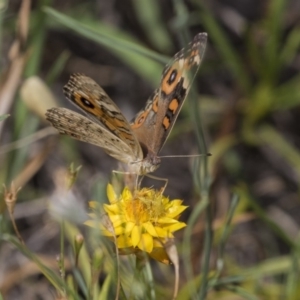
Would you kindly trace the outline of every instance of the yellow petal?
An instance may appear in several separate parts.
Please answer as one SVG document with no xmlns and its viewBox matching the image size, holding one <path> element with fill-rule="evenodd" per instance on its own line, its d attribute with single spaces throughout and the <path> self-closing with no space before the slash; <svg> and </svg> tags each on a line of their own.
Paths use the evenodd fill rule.
<svg viewBox="0 0 300 300">
<path fill-rule="evenodd" d="M 125 248 L 130 247 L 132 246 L 132 242 L 130 237 L 126 235 L 122 235 L 117 238 L 117 247 L 120 248 Z"/>
<path fill-rule="evenodd" d="M 135 225 L 135 223 L 128 221 L 130 222 L 126 222 L 125 225 L 124 233 L 130 233 Z"/>
<path fill-rule="evenodd" d="M 114 227 L 120 226 L 121 225 L 127 221 L 125 220 L 124 216 L 120 215 L 109 215 L 109 217 L 111 221 L 112 222 Z"/>
<path fill-rule="evenodd" d="M 181 205 L 183 201 L 179 199 L 175 199 L 171 201 L 170 200 L 170 204 L 173 206 L 180 206 Z"/>
<path fill-rule="evenodd" d="M 163 197 L 162 201 L 161 201 L 164 207 L 169 207 L 171 205 L 169 199 L 167 197 Z"/>
<path fill-rule="evenodd" d="M 154 241 L 154 248 L 164 248 L 165 239 L 157 238 L 155 238 Z"/>
<path fill-rule="evenodd" d="M 106 190 L 108 199 L 111 204 L 116 203 L 114 202 L 118 201 L 118 198 L 114 190 L 112 185 L 110 183 L 109 185 L 108 183 L 107 188 Z"/>
<path fill-rule="evenodd" d="M 141 237 L 141 230 L 140 226 L 135 225 L 132 230 L 131 234 L 132 244 L 135 248 L 136 247 L 140 241 Z"/>
<path fill-rule="evenodd" d="M 158 237 L 158 235 L 152 223 L 150 222 L 145 222 L 147 223 L 143 223 L 143 227 L 148 233 L 154 237 Z"/>
<path fill-rule="evenodd" d="M 164 228 L 156 226 L 155 229 L 157 236 L 161 238 L 164 238 L 168 236 L 168 233 Z"/>
<path fill-rule="evenodd" d="M 132 200 L 133 196 L 132 198 L 132 194 L 130 190 L 126 187 L 125 187 L 122 193 L 122 199 L 125 201 Z"/>
<path fill-rule="evenodd" d="M 153 247 L 153 239 L 151 235 L 147 233 L 143 233 L 141 236 L 140 242 L 138 244 L 138 248 L 142 250 L 143 251 L 150 253 L 152 251 Z"/>
<path fill-rule="evenodd" d="M 114 227 L 114 231 L 116 236 L 123 235 L 125 232 L 125 228 L 122 226 L 117 226 L 119 227 Z"/>
<path fill-rule="evenodd" d="M 103 207 L 105 211 L 109 214 L 119 214 L 121 210 L 121 205 L 118 203 L 120 202 L 113 204 L 109 205 L 107 204 L 103 204 Z"/>
<path fill-rule="evenodd" d="M 173 232 L 181 229 L 187 226 L 186 225 L 184 222 L 179 222 L 175 224 L 166 225 L 168 226 L 163 226 L 164 230 L 168 231 L 169 232 Z"/>
<path fill-rule="evenodd" d="M 189 207 L 187 206 L 175 206 L 177 207 L 173 207 L 168 210 L 167 215 L 168 217 L 173 218 L 177 216 L 183 212 L 185 210 L 187 210 L 185 209 Z"/>
<path fill-rule="evenodd" d="M 164 248 L 153 248 L 152 252 L 148 254 L 150 255 L 149 256 L 156 260 L 161 262 L 165 264 L 170 264 L 171 262 Z"/>
<path fill-rule="evenodd" d="M 161 217 L 163 218 L 159 218 L 157 221 L 158 223 L 163 224 L 170 224 L 178 222 L 178 221 L 173 218 L 165 217 Z"/>
</svg>

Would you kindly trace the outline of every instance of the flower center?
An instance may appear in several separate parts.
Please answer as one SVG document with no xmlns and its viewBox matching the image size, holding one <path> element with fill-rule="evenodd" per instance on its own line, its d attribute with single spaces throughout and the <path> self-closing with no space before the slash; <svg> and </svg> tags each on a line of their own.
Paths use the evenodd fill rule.
<svg viewBox="0 0 300 300">
<path fill-rule="evenodd" d="M 143 189 L 137 193 L 134 198 L 126 202 L 124 207 L 128 220 L 129 220 L 139 225 L 145 222 L 151 221 L 152 222 L 156 222 L 157 219 L 165 214 L 165 210 L 162 199 L 162 195 L 160 193 L 156 193 L 147 189 Z"/>
<path fill-rule="evenodd" d="M 127 202 L 125 208 L 126 214 L 128 219 L 133 222 L 137 224 L 140 224 L 148 221 L 149 220 L 149 216 L 147 212 L 147 206 L 139 199 L 134 199 L 132 200 Z"/>
</svg>

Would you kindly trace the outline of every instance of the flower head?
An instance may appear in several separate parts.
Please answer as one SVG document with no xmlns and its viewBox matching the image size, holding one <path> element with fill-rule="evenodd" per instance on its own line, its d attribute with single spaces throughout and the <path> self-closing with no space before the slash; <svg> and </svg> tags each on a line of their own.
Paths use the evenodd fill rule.
<svg viewBox="0 0 300 300">
<path fill-rule="evenodd" d="M 160 192 L 149 188 L 143 188 L 132 192 L 127 188 L 124 189 L 120 196 L 117 196 L 111 184 L 107 185 L 107 194 L 110 204 L 103 204 L 103 208 L 110 220 L 113 226 L 114 232 L 110 230 L 97 218 L 97 214 L 101 209 L 100 203 L 94 202 L 90 202 L 90 206 L 95 212 L 89 216 L 93 219 L 88 221 L 84 224 L 100 229 L 102 234 L 113 239 L 115 234 L 118 249 L 121 254 L 139 253 L 144 252 L 148 253 L 151 257 L 164 263 L 169 263 L 169 259 L 164 247 L 165 243 L 174 237 L 172 233 L 186 226 L 185 223 L 178 221 L 179 215 L 188 207 L 182 205 L 182 200 L 176 199 L 171 201 Z"/>
</svg>

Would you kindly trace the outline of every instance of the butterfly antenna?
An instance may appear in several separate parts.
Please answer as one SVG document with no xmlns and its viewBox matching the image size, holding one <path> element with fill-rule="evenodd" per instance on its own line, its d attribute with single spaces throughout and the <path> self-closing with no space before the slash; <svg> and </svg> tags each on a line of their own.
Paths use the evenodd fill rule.
<svg viewBox="0 0 300 300">
<path fill-rule="evenodd" d="M 203 154 L 187 155 L 173 155 L 159 156 L 159 158 L 188 158 L 197 157 L 208 156 L 212 156 L 212 154 L 210 153 L 205 153 L 207 154 Z"/>
<path fill-rule="evenodd" d="M 202 157 L 207 156 L 205 157 L 212 156 L 212 154 L 210 153 L 205 153 L 207 154 L 203 154 L 187 155 L 173 155 L 159 156 L 156 157 L 160 158 L 187 158 L 198 157 Z M 130 164 L 133 164 L 138 163 L 143 161 L 143 159 L 141 160 L 139 160 L 131 162 Z"/>
</svg>

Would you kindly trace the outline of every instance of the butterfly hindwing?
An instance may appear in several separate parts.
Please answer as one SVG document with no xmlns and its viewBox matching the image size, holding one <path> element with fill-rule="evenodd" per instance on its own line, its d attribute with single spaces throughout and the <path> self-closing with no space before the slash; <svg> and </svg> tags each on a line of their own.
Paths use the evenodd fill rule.
<svg viewBox="0 0 300 300">
<path fill-rule="evenodd" d="M 52 108 L 47 111 L 46 116 L 47 120 L 51 122 L 52 126 L 56 128 L 59 132 L 61 134 L 67 135 L 75 139 L 95 145 L 100 147 L 104 149 L 108 154 L 117 159 L 123 162 L 128 163 L 132 162 L 132 158 L 134 154 L 131 147 L 121 139 L 117 137 L 105 128 L 102 127 L 97 124 L 84 116 L 73 111 L 65 108 Z"/>
</svg>

